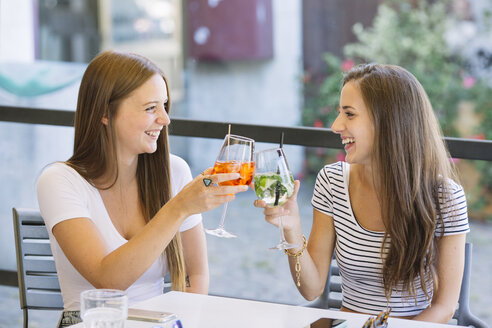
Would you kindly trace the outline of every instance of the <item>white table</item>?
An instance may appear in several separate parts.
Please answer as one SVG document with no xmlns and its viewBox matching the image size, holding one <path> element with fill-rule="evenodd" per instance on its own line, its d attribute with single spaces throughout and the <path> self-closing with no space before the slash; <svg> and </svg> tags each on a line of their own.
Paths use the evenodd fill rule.
<svg viewBox="0 0 492 328">
<path fill-rule="evenodd" d="M 255 328 L 259 327 L 274 328 L 302 328 L 321 317 L 330 317 L 348 319 L 348 328 L 360 328 L 367 319 L 368 315 L 357 314 L 330 310 L 325 310 L 303 307 L 222 297 L 176 292 L 172 291 L 163 295 L 132 305 L 133 308 L 164 311 L 176 313 L 183 324 L 183 328 Z M 428 323 L 394 318 L 390 318 L 388 328 L 395 328 L 460 327 L 449 325 Z M 124 328 L 151 328 L 160 325 L 155 323 L 127 320 Z M 78 324 L 71 327 L 78 328 L 84 328 L 83 324 Z"/>
</svg>

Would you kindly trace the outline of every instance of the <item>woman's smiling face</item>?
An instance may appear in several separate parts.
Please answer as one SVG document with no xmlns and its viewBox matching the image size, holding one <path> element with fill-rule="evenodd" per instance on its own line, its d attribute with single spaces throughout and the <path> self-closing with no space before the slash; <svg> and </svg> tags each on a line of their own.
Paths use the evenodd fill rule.
<svg viewBox="0 0 492 328">
<path fill-rule="evenodd" d="M 156 151 L 157 147 L 157 140 L 161 132 L 162 128 L 170 123 L 170 119 L 166 111 L 167 101 L 167 87 L 161 75 L 156 74 L 134 91 L 125 99 L 121 103 L 118 107 L 114 122 L 116 133 L 119 156 L 127 157 L 131 158 L 142 153 L 152 153 Z"/>
<path fill-rule="evenodd" d="M 342 142 L 345 146 L 346 156 L 346 162 L 353 164 L 369 164 L 370 166 L 373 152 L 374 138 L 374 125 L 369 110 L 365 104 L 360 90 L 355 81 L 351 81 L 345 84 L 341 92 L 340 100 L 340 104 L 338 109 L 339 113 L 331 128 L 336 133 L 341 135 Z"/>
</svg>

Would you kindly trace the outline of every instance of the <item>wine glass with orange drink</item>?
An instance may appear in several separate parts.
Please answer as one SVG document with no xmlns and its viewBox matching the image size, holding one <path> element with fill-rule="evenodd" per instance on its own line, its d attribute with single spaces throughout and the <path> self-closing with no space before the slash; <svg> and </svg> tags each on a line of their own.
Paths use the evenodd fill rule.
<svg viewBox="0 0 492 328">
<path fill-rule="evenodd" d="M 254 154 L 254 140 L 249 138 L 235 135 L 227 134 L 224 139 L 224 141 L 214 166 L 212 174 L 223 173 L 239 173 L 241 177 L 237 179 L 221 182 L 220 185 L 250 185 L 252 181 L 255 166 L 253 158 Z M 233 238 L 238 236 L 226 231 L 224 227 L 225 219 L 227 211 L 228 203 L 225 203 L 219 225 L 215 230 L 204 229 L 207 233 L 218 237 L 227 238 Z"/>
</svg>

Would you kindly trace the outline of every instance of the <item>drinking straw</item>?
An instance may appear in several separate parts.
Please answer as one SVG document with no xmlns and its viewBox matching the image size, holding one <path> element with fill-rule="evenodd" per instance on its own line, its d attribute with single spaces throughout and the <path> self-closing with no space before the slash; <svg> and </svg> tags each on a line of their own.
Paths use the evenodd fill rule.
<svg viewBox="0 0 492 328">
<path fill-rule="evenodd" d="M 275 187 L 275 197 L 274 206 L 277 206 L 279 201 L 280 193 L 280 183 L 278 180 L 277 183 Z M 280 147 L 282 150 L 283 146 L 284 136 L 284 132 L 281 133 L 280 143 Z M 280 169 L 281 168 L 277 167 L 277 174 L 280 174 Z M 281 152 L 280 153 L 281 155 Z"/>
<path fill-rule="evenodd" d="M 226 161 L 228 162 L 229 152 L 230 141 L 231 129 L 231 124 L 228 124 L 228 129 L 227 146 L 227 154 L 226 158 L 227 157 Z"/>
</svg>

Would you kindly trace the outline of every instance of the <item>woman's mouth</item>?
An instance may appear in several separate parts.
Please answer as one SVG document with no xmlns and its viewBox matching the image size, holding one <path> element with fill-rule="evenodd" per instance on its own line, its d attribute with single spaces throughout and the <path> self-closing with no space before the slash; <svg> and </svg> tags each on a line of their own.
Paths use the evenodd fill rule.
<svg viewBox="0 0 492 328">
<path fill-rule="evenodd" d="M 342 144 L 346 146 L 343 148 L 347 151 L 352 147 L 355 142 L 355 139 L 353 138 L 346 138 L 342 139 Z"/>
<path fill-rule="evenodd" d="M 157 139 L 160 133 L 160 131 L 145 131 L 145 135 L 146 134 L 151 137 Z"/>
</svg>

